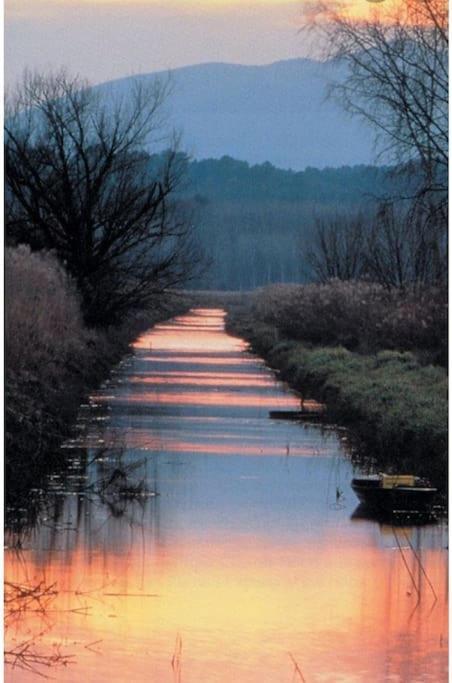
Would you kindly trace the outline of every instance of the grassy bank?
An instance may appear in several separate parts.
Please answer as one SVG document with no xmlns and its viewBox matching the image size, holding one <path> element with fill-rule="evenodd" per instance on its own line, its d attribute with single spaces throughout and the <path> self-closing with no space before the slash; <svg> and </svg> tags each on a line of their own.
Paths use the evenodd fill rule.
<svg viewBox="0 0 452 683">
<path fill-rule="evenodd" d="M 338 345 L 322 345 L 289 337 L 286 325 L 279 326 L 262 318 L 262 292 L 246 301 L 226 302 L 229 312 L 227 324 L 230 331 L 247 339 L 255 352 L 264 357 L 270 365 L 279 371 L 282 378 L 302 394 L 326 402 L 331 419 L 350 427 L 356 457 L 377 467 L 388 469 L 411 471 L 430 478 L 444 490 L 447 478 L 447 373 L 441 366 L 425 363 L 425 348 L 418 356 L 413 350 L 377 349 L 373 353 L 353 351 Z"/>
<path fill-rule="evenodd" d="M 5 473 L 7 498 L 20 495 L 21 489 L 61 458 L 57 448 L 70 432 L 83 398 L 107 376 L 112 368 L 129 350 L 130 343 L 145 329 L 188 308 L 188 300 L 181 297 L 170 297 L 156 308 L 124 319 L 120 326 L 99 330 L 87 329 L 83 323 L 78 294 L 72 282 L 51 253 L 32 253 L 26 246 L 6 250 L 5 259 L 5 348 L 6 354 L 5 377 Z"/>
</svg>

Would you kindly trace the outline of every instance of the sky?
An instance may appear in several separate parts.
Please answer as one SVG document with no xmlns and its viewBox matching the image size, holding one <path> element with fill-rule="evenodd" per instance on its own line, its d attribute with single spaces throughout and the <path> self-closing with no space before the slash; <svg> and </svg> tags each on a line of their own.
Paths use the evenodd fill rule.
<svg viewBox="0 0 452 683">
<path fill-rule="evenodd" d="M 79 74 L 94 83 L 139 73 L 170 69 L 185 65 L 216 61 L 249 64 L 264 64 L 279 60 L 312 55 L 313 47 L 306 35 L 299 32 L 305 0 L 5 0 L 5 80 L 7 85 L 14 83 L 26 67 L 45 71 L 65 66 L 72 74 Z M 349 0 L 355 10 L 369 5 L 369 0 Z"/>
<path fill-rule="evenodd" d="M 63 65 L 73 73 L 79 73 L 94 82 L 101 82 L 112 78 L 202 62 L 219 61 L 252 64 L 261 64 L 302 55 L 306 51 L 297 29 L 300 15 L 300 0 L 257 0 L 253 4 L 240 0 L 223 1 L 219 0 L 166 0 L 162 2 L 155 0 L 6 0 L 5 25 L 5 53 L 6 81 L 10 82 L 18 77 L 25 67 L 44 69 Z"/>
</svg>

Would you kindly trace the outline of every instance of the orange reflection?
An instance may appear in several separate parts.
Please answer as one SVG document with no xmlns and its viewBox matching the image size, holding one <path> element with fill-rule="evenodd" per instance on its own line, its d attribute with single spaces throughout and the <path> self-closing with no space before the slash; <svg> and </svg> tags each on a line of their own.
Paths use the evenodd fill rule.
<svg viewBox="0 0 452 683">
<path fill-rule="evenodd" d="M 217 441 L 213 443 L 194 439 L 190 440 L 182 440 L 165 435 L 161 440 L 150 438 L 148 434 L 133 430 L 127 437 L 127 447 L 150 452 L 181 453 L 208 454 L 225 456 L 230 455 L 250 456 L 295 457 L 305 457 L 319 456 L 325 454 L 325 450 L 313 445 L 290 444 L 288 453 L 286 444 L 261 444 L 252 445 L 245 443 L 245 439 L 241 442 L 225 442 Z M 104 441 L 104 446 L 114 447 L 115 441 L 107 437 Z"/>
<path fill-rule="evenodd" d="M 239 353 L 247 349 L 248 345 L 244 340 L 227 335 L 224 331 L 224 323 L 225 313 L 214 310 L 210 313 L 204 309 L 193 309 L 189 314 L 175 318 L 173 323 L 156 325 L 151 331 L 142 335 L 134 344 L 135 350 L 172 350 L 176 349 L 183 350 L 198 350 L 206 353 L 213 352 L 220 352 Z"/>
<path fill-rule="evenodd" d="M 221 375 L 213 373 L 167 373 L 163 375 L 132 376 L 129 381 L 135 384 L 154 385 L 158 385 L 162 384 L 166 385 L 203 386 L 228 386 L 252 388 L 257 386 L 274 387 L 274 378 L 268 375 L 245 373 L 242 375 L 238 373 L 221 373 Z"/>
<path fill-rule="evenodd" d="M 223 323 L 215 324 L 202 324 L 185 322 L 179 321 L 177 325 L 175 324 L 172 325 L 168 324 L 159 324 L 157 328 L 153 332 L 153 336 L 162 336 L 161 333 L 167 331 L 171 332 L 178 328 L 182 327 L 188 331 L 193 332 L 212 333 L 224 331 L 224 327 Z"/>
<path fill-rule="evenodd" d="M 407 571 L 398 552 L 390 547 L 383 552 L 375 543 L 357 546 L 338 534 L 312 546 L 281 541 L 269 547 L 268 540 L 236 533 L 228 542 L 213 537 L 190 537 L 167 544 L 145 547 L 132 531 L 126 554 L 77 545 L 73 552 L 55 553 L 42 564 L 30 553 L 24 553 L 20 559 L 11 551 L 6 554 L 6 575 L 24 583 L 44 581 L 59 587 L 49 618 L 50 629 L 41 637 L 41 647 L 61 640 L 66 650 L 76 654 L 76 664 L 56 674 L 60 681 L 172 681 L 171 659 L 177 634 L 182 638 L 182 680 L 253 683 L 291 679 L 291 665 L 287 652 L 294 654 L 308 681 L 428 681 L 447 681 L 445 588 L 445 552 L 425 551 L 421 560 L 431 583 L 437 587 L 439 600 L 434 606 L 426 581 L 420 578 L 422 599 L 417 608 Z M 43 631 L 43 615 L 30 613 L 20 627 L 30 633 Z M 8 671 L 8 681 L 35 681 L 34 674 Z M 8 637 L 19 636 L 14 630 Z"/>
<path fill-rule="evenodd" d="M 198 355 L 193 354 L 191 355 L 161 355 L 157 356 L 143 355 L 140 357 L 143 361 L 155 363 L 188 364 L 200 365 L 211 366 L 209 365 L 218 366 L 253 366 L 263 362 L 251 357 L 243 356 L 211 356 L 198 354 Z"/>
<path fill-rule="evenodd" d="M 291 395 L 264 395 L 260 393 L 243 393 L 220 391 L 214 391 L 206 393 L 193 391 L 193 392 L 180 391 L 173 393 L 157 392 L 153 393 L 141 392 L 137 394 L 127 394 L 127 403 L 143 403 L 163 405 L 208 406 L 208 405 L 233 406 L 249 408 L 274 407 L 297 409 L 300 405 L 299 399 Z M 108 396 L 108 402 L 113 405 L 118 401 L 121 403 L 125 400 L 119 396 Z"/>
</svg>

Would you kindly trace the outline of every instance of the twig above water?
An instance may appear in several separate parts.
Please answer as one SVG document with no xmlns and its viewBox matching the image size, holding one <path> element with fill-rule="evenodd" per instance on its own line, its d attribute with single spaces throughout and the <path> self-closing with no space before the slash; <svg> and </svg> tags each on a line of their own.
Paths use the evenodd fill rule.
<svg viewBox="0 0 452 683">
<path fill-rule="evenodd" d="M 418 563 L 419 567 L 427 582 L 433 594 L 434 598 L 434 604 L 437 602 L 438 598 L 437 594 L 431 581 L 416 550 L 415 549 L 405 530 L 403 530 L 404 535 L 409 546 L 412 552 Z"/>
<path fill-rule="evenodd" d="M 294 679 L 296 675 L 303 683 L 307 683 L 305 678 L 298 663 L 295 658 L 291 652 L 288 652 L 288 656 L 289 656 L 294 666 Z"/>
</svg>

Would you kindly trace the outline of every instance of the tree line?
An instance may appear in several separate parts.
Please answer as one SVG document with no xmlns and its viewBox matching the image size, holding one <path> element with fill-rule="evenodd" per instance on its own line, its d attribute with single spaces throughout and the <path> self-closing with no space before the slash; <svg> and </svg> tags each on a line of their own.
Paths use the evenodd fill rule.
<svg viewBox="0 0 452 683">
<path fill-rule="evenodd" d="M 277 168 L 270 163 L 254 165 L 224 155 L 221 159 L 209 159 L 198 161 L 191 161 L 187 166 L 187 192 L 212 200 L 223 201 L 256 201 L 263 200 L 297 202 L 327 202 L 352 203 L 367 198 L 393 194 L 395 184 L 393 179 L 388 179 L 387 167 L 361 165 L 319 169 L 309 167 L 299 172 Z M 402 192 L 406 185 L 406 179 L 401 179 L 398 184 Z"/>
<path fill-rule="evenodd" d="M 315 231 L 306 255 L 313 277 L 322 283 L 332 279 L 347 280 L 367 280 L 379 283 L 387 288 L 425 287 L 431 285 L 446 284 L 448 269 L 447 226 L 445 222 L 432 223 L 427 212 L 417 204 L 382 202 L 371 212 L 339 213 L 327 218 L 317 218 Z"/>
</svg>

